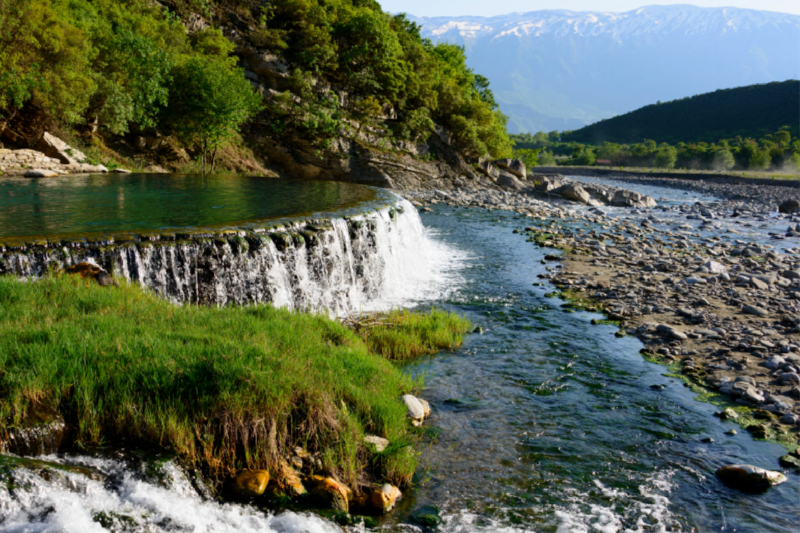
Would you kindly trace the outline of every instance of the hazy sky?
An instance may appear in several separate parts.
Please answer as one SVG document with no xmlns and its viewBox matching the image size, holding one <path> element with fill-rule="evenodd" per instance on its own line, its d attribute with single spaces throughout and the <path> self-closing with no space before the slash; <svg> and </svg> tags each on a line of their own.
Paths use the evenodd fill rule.
<svg viewBox="0 0 800 533">
<path fill-rule="evenodd" d="M 796 14 L 800 14 L 800 0 L 701 0 L 674 2 L 666 0 L 649 2 L 638 0 L 502 0 L 498 1 L 482 0 L 379 0 L 384 10 L 392 12 L 404 12 L 418 16 L 461 16 L 465 15 L 490 16 L 510 13 L 551 9 L 567 9 L 579 11 L 600 11 L 623 12 L 649 5 L 689 4 L 704 7 L 736 7 Z"/>
</svg>

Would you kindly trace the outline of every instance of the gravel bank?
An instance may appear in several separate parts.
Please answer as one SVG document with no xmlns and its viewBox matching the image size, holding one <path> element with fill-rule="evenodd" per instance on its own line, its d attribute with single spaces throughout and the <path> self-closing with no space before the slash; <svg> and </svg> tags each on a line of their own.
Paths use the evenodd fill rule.
<svg viewBox="0 0 800 533">
<path fill-rule="evenodd" d="M 725 200 L 706 204 L 699 202 L 649 208 L 591 208 L 525 191 L 519 192 L 456 189 L 452 191 L 407 191 L 406 196 L 423 210 L 428 203 L 446 203 L 453 206 L 516 211 L 525 217 L 518 231 L 535 244 L 563 251 L 546 257 L 554 263 L 545 277 L 575 306 L 601 311 L 620 324 L 620 334 L 636 335 L 645 345 L 645 355 L 671 365 L 689 380 L 717 394 L 730 409 L 719 412 L 723 418 L 734 418 L 757 438 L 772 439 L 794 449 L 800 442 L 800 256 L 800 217 L 768 213 L 775 203 L 798 197 L 790 187 L 768 187 L 775 195 L 740 198 L 755 193 L 750 184 L 705 184 L 658 178 L 657 184 L 647 179 L 647 184 L 686 188 Z M 754 238 L 742 241 L 735 227 L 767 227 L 781 227 L 781 232 L 763 230 Z M 800 463 L 796 456 L 785 456 L 784 464 Z"/>
</svg>

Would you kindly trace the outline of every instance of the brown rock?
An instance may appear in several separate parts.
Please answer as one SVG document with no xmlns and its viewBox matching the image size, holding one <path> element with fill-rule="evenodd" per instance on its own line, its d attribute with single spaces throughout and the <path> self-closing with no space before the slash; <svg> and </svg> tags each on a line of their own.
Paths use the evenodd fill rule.
<svg viewBox="0 0 800 533">
<path fill-rule="evenodd" d="M 770 471 L 750 465 L 728 465 L 717 470 L 716 475 L 728 486 L 746 492 L 759 492 L 765 490 L 771 486 L 780 484 L 786 481 L 787 477 L 782 473 L 774 471 Z"/>
<path fill-rule="evenodd" d="M 309 482 L 315 486 L 310 493 L 331 508 L 345 512 L 349 512 L 349 504 L 350 490 L 342 484 L 332 478 L 314 475 L 309 478 Z"/>
<path fill-rule="evenodd" d="M 291 467 L 287 461 L 281 460 L 275 469 L 275 475 L 273 479 L 274 485 L 274 492 L 278 494 L 292 498 L 298 497 L 303 495 L 307 492 L 297 472 Z"/>
<path fill-rule="evenodd" d="M 382 512 L 389 512 L 394 506 L 396 502 L 402 495 L 401 491 L 396 487 L 389 484 L 384 484 L 381 488 L 374 490 L 370 496 L 370 502 L 374 508 Z"/>
<path fill-rule="evenodd" d="M 266 489 L 270 479 L 269 473 L 265 470 L 245 470 L 238 473 L 231 483 L 231 489 L 238 494 L 247 497 L 256 497 L 262 495 Z"/>
</svg>

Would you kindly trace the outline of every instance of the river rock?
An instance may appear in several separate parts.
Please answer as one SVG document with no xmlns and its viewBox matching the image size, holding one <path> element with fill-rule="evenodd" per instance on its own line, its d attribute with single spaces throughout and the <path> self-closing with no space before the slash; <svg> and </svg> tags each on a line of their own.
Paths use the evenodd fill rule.
<svg viewBox="0 0 800 533">
<path fill-rule="evenodd" d="M 527 174 L 526 165 L 521 161 L 517 159 L 502 159 L 491 162 L 496 166 L 519 178 L 526 178 Z"/>
<path fill-rule="evenodd" d="M 800 212 L 800 201 L 793 199 L 785 201 L 779 205 L 779 213 L 792 214 Z"/>
<path fill-rule="evenodd" d="M 712 260 L 713 261 L 709 261 L 702 265 L 703 269 L 712 274 L 720 274 L 727 273 L 727 268 L 720 263 Z"/>
<path fill-rule="evenodd" d="M 310 494 L 323 502 L 327 506 L 333 509 L 345 512 L 349 512 L 349 504 L 350 490 L 342 484 L 334 479 L 329 477 L 315 476 L 310 476 L 310 483 L 315 485 Z"/>
<path fill-rule="evenodd" d="M 661 324 L 656 327 L 656 330 L 670 337 L 680 340 L 686 340 L 688 339 L 687 335 L 681 332 L 673 327 L 668 325 Z"/>
<path fill-rule="evenodd" d="M 506 188 L 519 191 L 523 190 L 528 187 L 524 184 L 512 174 L 505 172 L 500 172 L 496 182 L 499 185 Z"/>
<path fill-rule="evenodd" d="M 774 471 L 770 471 L 751 465 L 728 465 L 717 470 L 716 475 L 728 486 L 746 492 L 760 492 L 774 485 L 780 484 L 786 481 L 787 477 L 780 472 Z"/>
<path fill-rule="evenodd" d="M 770 314 L 766 310 L 760 307 L 752 305 L 745 305 L 742 309 L 743 313 L 762 317 L 766 317 Z"/>
<path fill-rule="evenodd" d="M 412 395 L 404 395 L 402 398 L 408 409 L 408 415 L 414 426 L 421 426 L 425 418 L 425 409 L 419 399 Z"/>
<path fill-rule="evenodd" d="M 247 497 L 254 497 L 261 496 L 265 491 L 270 479 L 269 473 L 265 470 L 243 470 L 237 474 L 231 483 L 231 489 L 239 495 Z"/>
<path fill-rule="evenodd" d="M 383 452 L 390 443 L 389 440 L 382 437 L 376 436 L 364 436 L 364 442 L 371 444 L 375 446 L 377 452 Z"/>
<path fill-rule="evenodd" d="M 60 175 L 56 172 L 51 170 L 43 169 L 32 169 L 24 173 L 24 177 L 35 178 L 44 178 L 57 177 Z"/>
<path fill-rule="evenodd" d="M 373 491 L 370 497 L 370 501 L 373 507 L 381 512 L 385 513 L 391 511 L 398 499 L 402 497 L 401 491 L 395 486 L 389 484 L 385 484 L 381 487 Z"/>
<path fill-rule="evenodd" d="M 587 191 L 580 185 L 574 183 L 570 183 L 561 187 L 556 192 L 560 193 L 563 197 L 573 201 L 579 202 L 587 205 L 591 205 L 591 197 Z"/>
</svg>

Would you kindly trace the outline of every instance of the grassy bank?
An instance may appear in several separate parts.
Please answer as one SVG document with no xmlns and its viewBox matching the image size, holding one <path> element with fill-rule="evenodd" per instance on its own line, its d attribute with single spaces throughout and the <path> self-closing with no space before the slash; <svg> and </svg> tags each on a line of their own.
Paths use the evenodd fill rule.
<svg viewBox="0 0 800 533">
<path fill-rule="evenodd" d="M 325 317 L 260 306 L 237 308 L 175 306 L 133 286 L 106 289 L 76 277 L 49 277 L 35 283 L 20 283 L 16 278 L 0 277 L 0 416 L 4 431 L 24 425 L 31 412 L 57 410 L 68 424 L 73 447 L 122 442 L 170 447 L 186 461 L 200 466 L 219 479 L 241 468 L 269 468 L 296 446 L 322 454 L 325 470 L 352 487 L 367 481 L 385 480 L 401 486 L 408 482 L 416 465 L 404 406 L 398 396 L 419 386 L 386 359 L 410 352 L 406 344 L 422 344 L 411 327 L 403 329 L 406 340 L 382 351 L 383 355 L 372 353 L 360 335 Z M 386 437 L 392 444 L 376 462 L 362 441 L 366 433 Z M 417 332 L 431 331 L 443 323 L 456 323 L 443 313 Z M 462 323 L 449 339 L 456 345 L 469 324 Z"/>
</svg>

